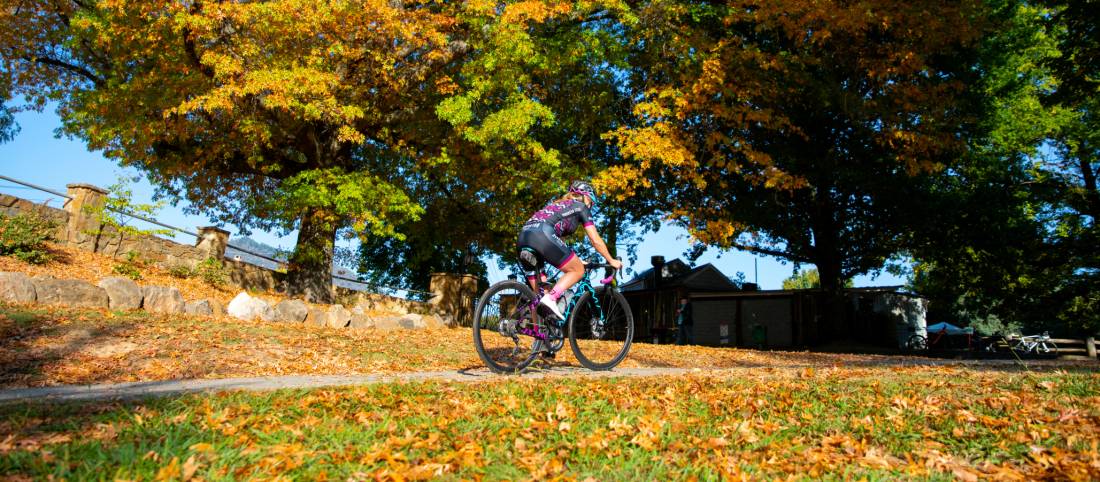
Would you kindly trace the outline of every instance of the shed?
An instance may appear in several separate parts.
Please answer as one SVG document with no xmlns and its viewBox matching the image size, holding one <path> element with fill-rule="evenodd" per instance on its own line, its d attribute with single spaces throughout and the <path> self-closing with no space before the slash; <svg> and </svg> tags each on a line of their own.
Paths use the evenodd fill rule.
<svg viewBox="0 0 1100 482">
<path fill-rule="evenodd" d="M 680 297 L 687 296 L 692 300 L 694 311 L 694 341 L 699 345 L 756 347 L 753 332 L 764 332 L 766 347 L 779 348 L 815 347 L 837 342 L 853 342 L 887 348 L 902 347 L 911 334 L 924 332 L 927 301 L 918 296 L 898 291 L 900 286 L 846 289 L 848 303 L 845 318 L 832 327 L 819 324 L 822 293 L 818 290 L 756 290 L 754 285 L 740 286 L 710 264 L 692 268 L 679 259 L 664 264 L 662 259 L 655 259 L 654 266 L 621 286 L 635 316 L 635 339 L 640 342 L 671 343 L 675 338 L 674 314 Z"/>
</svg>

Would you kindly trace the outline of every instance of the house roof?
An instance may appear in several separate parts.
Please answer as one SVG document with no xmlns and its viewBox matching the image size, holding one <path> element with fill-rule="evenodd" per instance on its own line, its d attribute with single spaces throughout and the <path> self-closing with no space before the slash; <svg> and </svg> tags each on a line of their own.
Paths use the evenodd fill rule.
<svg viewBox="0 0 1100 482">
<path fill-rule="evenodd" d="M 712 291 L 722 291 L 737 290 L 738 286 L 713 265 L 709 263 L 693 268 L 677 258 L 663 265 L 660 287 L 664 288 L 683 287 L 691 290 Z M 621 291 L 637 291 L 654 288 L 654 268 L 642 272 L 621 286 Z"/>
</svg>

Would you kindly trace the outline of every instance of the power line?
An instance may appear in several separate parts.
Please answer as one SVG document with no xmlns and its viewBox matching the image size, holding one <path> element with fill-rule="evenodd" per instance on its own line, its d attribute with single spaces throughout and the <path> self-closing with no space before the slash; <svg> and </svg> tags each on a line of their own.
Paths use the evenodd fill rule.
<svg viewBox="0 0 1100 482">
<path fill-rule="evenodd" d="M 372 284 L 355 279 L 334 275 L 330 275 L 332 280 L 339 280 L 358 284 L 376 290 L 380 288 L 394 292 L 404 291 L 406 293 L 414 293 L 426 295 L 433 295 L 426 291 Z M 200 234 L 160 222 L 146 217 L 122 210 L 107 208 L 112 211 L 146 222 L 198 238 Z M 0 186 L 16 189 L 33 189 L 56 195 L 68 200 L 72 200 L 72 197 L 47 188 L 9 177 L 0 174 L 1 179 L 21 185 L 19 186 Z M 246 254 L 275 263 L 279 266 L 287 262 L 284 260 L 280 260 L 231 244 L 227 244 L 227 247 Z M 41 203 L 51 199 L 39 199 L 35 200 L 22 198 L 35 203 Z M 225 259 L 232 259 L 226 254 Z"/>
</svg>

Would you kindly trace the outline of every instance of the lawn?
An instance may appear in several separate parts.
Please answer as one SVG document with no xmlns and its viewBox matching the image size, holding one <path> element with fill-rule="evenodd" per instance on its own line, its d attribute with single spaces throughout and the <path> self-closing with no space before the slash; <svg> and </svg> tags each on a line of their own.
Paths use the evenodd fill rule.
<svg viewBox="0 0 1100 482">
<path fill-rule="evenodd" d="M 303 375 L 347 375 L 482 368 L 468 329 L 402 330 L 397 331 L 342 329 L 262 321 L 243 321 L 227 317 L 203 317 L 85 309 L 65 309 L 0 303 L 0 388 L 199 378 L 222 378 L 296 374 Z M 636 343 L 621 367 L 742 368 L 747 367 L 860 366 L 914 362 L 915 358 L 753 350 L 707 347 L 682 347 Z M 555 364 L 578 365 L 566 348 Z"/>
<path fill-rule="evenodd" d="M 846 479 L 1019 480 L 1052 479 L 1095 480 L 1100 478 L 1100 374 L 1089 370 L 1041 372 L 982 370 L 952 367 L 880 367 L 742 368 L 702 375 L 615 379 L 514 379 L 484 383 L 423 382 L 364 386 L 355 388 L 199 395 L 122 404 L 17 405 L 0 407 L 0 477 L 11 479 L 195 480 L 260 479 L 369 480 L 444 479 L 706 480 L 777 478 L 842 480 Z"/>
</svg>

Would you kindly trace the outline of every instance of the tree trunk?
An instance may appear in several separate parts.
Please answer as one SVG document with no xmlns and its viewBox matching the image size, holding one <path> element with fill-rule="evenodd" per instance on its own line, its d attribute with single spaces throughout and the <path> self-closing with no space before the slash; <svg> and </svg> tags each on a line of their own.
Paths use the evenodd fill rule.
<svg viewBox="0 0 1100 482">
<path fill-rule="evenodd" d="M 1090 160 L 1087 157 L 1087 150 L 1082 149 L 1081 153 L 1078 160 L 1083 183 L 1084 192 L 1086 200 L 1086 214 L 1092 216 L 1095 222 L 1100 219 L 1100 193 L 1098 193 L 1096 175 L 1093 171 Z"/>
<path fill-rule="evenodd" d="M 332 285 L 332 271 L 336 226 L 334 216 L 319 209 L 308 210 L 301 216 L 299 233 L 294 253 L 289 262 L 287 277 L 287 296 L 301 297 L 310 302 L 319 303 L 334 303 L 334 296 Z"/>
<path fill-rule="evenodd" d="M 840 245 L 840 230 L 837 219 L 837 212 L 827 183 L 822 182 L 823 187 L 819 188 L 815 196 L 815 211 L 812 226 L 814 241 L 813 260 L 818 269 L 822 292 L 821 304 L 819 308 L 817 327 L 818 343 L 837 340 L 846 336 L 842 268 Z"/>
<path fill-rule="evenodd" d="M 822 253 L 817 257 L 816 264 L 820 277 L 822 296 L 820 310 L 821 321 L 819 325 L 820 334 L 824 340 L 832 341 L 849 338 L 850 334 L 847 329 L 844 291 L 843 293 L 844 282 L 841 278 L 841 269 L 838 254 L 834 253 Z"/>
</svg>

